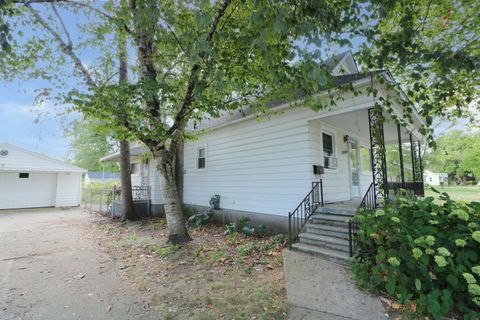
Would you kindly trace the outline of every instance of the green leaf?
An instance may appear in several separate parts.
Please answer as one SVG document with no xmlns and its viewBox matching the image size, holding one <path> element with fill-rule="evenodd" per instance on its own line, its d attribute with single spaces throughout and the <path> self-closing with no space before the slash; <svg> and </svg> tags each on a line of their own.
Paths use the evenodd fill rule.
<svg viewBox="0 0 480 320">
<path fill-rule="evenodd" d="M 447 282 L 454 288 L 458 288 L 459 281 L 457 277 L 455 275 L 451 274 L 449 274 L 446 278 Z"/>
<path fill-rule="evenodd" d="M 415 286 L 418 292 L 419 291 L 420 291 L 422 287 L 422 285 L 421 280 L 417 278 L 415 281 Z"/>
<path fill-rule="evenodd" d="M 385 288 L 387 292 L 389 295 L 393 295 L 395 292 L 395 282 L 393 281 L 388 281 L 385 286 Z"/>
</svg>

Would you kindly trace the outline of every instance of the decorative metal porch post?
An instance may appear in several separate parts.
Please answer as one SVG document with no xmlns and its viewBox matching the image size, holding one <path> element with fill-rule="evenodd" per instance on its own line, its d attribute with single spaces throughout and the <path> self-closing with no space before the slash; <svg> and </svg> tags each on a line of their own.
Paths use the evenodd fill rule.
<svg viewBox="0 0 480 320">
<path fill-rule="evenodd" d="M 416 141 L 416 143 L 414 143 L 412 136 L 413 135 L 410 135 L 410 139 L 412 156 L 412 163 L 414 179 L 416 186 L 417 184 L 416 190 L 417 188 L 417 195 L 424 196 L 423 170 L 423 168 L 421 156 L 421 145 L 420 141 Z"/>
<path fill-rule="evenodd" d="M 416 169 L 416 157 L 415 146 L 413 142 L 413 137 L 411 133 L 409 134 L 410 144 L 411 157 L 412 169 L 412 173 L 413 181 L 416 182 L 417 182 Z"/>
<path fill-rule="evenodd" d="M 397 126 L 398 142 L 399 153 L 400 167 L 400 172 L 401 178 L 402 188 L 405 188 L 405 183 L 404 164 L 403 153 L 402 146 L 401 127 L 401 126 L 398 122 Z"/>
<path fill-rule="evenodd" d="M 378 199 L 388 199 L 388 191 L 385 148 L 384 133 L 383 124 L 384 120 L 382 112 L 371 107 L 368 111 L 371 154 L 373 183 L 374 187 L 375 202 L 375 206 L 378 206 Z"/>
</svg>

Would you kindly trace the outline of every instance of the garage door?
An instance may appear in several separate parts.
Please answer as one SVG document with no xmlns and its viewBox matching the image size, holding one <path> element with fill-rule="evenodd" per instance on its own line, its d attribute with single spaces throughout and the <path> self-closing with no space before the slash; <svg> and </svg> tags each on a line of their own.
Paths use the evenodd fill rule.
<svg viewBox="0 0 480 320">
<path fill-rule="evenodd" d="M 6 173 L 0 173 L 0 209 L 26 208 L 39 207 L 49 207 L 55 205 L 56 195 L 56 174 L 46 173 Z"/>
</svg>

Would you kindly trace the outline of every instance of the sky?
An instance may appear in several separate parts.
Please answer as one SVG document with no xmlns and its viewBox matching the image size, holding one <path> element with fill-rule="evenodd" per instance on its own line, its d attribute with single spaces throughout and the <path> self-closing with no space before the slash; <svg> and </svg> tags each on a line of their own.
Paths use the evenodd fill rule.
<svg viewBox="0 0 480 320">
<path fill-rule="evenodd" d="M 0 142 L 7 142 L 13 144 L 60 159 L 66 159 L 69 155 L 69 138 L 65 137 L 64 132 L 65 127 L 73 120 L 80 117 L 80 114 L 59 115 L 66 107 L 56 106 L 49 101 L 40 105 L 34 104 L 37 89 L 50 86 L 48 82 L 39 80 L 5 82 L 0 77 Z M 61 11 L 66 17 L 65 21 L 74 42 L 82 36 L 76 28 L 76 23 L 82 23 L 82 17 L 78 18 Z M 465 127 L 465 122 L 461 121 L 452 127 L 448 120 L 442 120 L 436 122 L 436 135 L 440 134 L 453 129 L 461 129 Z M 91 56 L 95 56 L 95 52 L 84 50 L 81 54 L 84 61 L 88 63 Z M 22 30 L 26 37 L 32 35 L 32 31 L 27 27 Z M 73 81 L 67 80 L 67 84 L 74 85 Z M 41 13 L 45 12 L 37 5 Z M 52 43 L 52 47 L 56 44 Z"/>
</svg>

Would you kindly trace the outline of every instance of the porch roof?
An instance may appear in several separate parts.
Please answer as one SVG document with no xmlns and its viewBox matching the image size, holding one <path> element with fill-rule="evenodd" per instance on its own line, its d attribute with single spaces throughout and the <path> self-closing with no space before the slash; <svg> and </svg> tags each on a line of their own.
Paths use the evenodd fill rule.
<svg viewBox="0 0 480 320">
<path fill-rule="evenodd" d="M 132 146 L 134 147 L 130 147 L 130 156 L 133 157 L 139 156 L 141 154 L 148 153 L 150 152 L 146 147 L 142 146 Z M 113 161 L 118 162 L 120 159 L 120 152 L 116 152 L 116 153 L 111 154 L 104 157 L 99 160 L 102 162 L 109 162 Z"/>
</svg>

